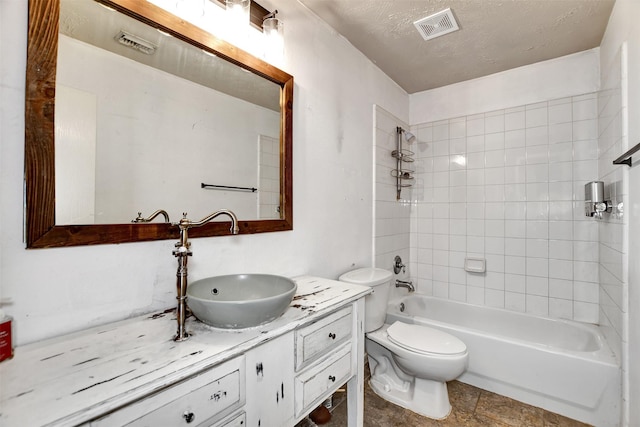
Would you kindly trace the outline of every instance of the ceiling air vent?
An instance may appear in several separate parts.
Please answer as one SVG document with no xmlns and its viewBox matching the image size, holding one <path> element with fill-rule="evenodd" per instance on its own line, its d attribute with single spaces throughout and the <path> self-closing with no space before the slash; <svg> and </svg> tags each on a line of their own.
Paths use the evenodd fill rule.
<svg viewBox="0 0 640 427">
<path fill-rule="evenodd" d="M 157 46 L 152 43 L 137 36 L 131 34 L 123 30 L 122 30 L 116 35 L 115 40 L 118 42 L 126 46 L 139 51 L 146 54 L 151 55 L 155 52 Z"/>
<path fill-rule="evenodd" d="M 414 25 L 425 40 L 429 40 L 458 30 L 460 29 L 450 8 L 447 9 L 414 22 Z"/>
</svg>

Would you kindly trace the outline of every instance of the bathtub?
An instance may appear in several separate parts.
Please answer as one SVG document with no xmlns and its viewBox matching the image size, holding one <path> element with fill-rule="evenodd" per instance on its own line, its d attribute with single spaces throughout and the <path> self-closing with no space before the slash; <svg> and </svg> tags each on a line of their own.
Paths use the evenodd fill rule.
<svg viewBox="0 0 640 427">
<path fill-rule="evenodd" d="M 397 320 L 434 327 L 450 333 L 465 342 L 469 353 L 469 363 L 467 371 L 460 377 L 460 381 L 599 427 L 617 427 L 620 421 L 621 377 L 619 364 L 596 326 L 567 321 L 550 319 L 506 310 L 473 305 L 416 294 L 408 296 L 391 302 L 388 307 L 386 323 L 392 323 Z"/>
</svg>

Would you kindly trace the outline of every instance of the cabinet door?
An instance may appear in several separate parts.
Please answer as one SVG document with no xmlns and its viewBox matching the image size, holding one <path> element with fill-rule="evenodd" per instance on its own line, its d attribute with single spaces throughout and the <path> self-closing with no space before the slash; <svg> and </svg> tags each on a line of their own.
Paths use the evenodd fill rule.
<svg viewBox="0 0 640 427">
<path fill-rule="evenodd" d="M 260 427 L 285 426 L 293 424 L 294 410 L 294 398 L 293 375 L 294 369 L 293 332 L 267 342 L 253 349 L 246 353 L 246 401 L 247 427 Z"/>
</svg>

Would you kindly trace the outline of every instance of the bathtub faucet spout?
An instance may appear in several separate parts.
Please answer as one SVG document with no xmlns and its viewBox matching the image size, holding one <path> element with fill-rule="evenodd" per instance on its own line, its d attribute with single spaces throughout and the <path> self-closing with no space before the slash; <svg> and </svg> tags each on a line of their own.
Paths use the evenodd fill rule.
<svg viewBox="0 0 640 427">
<path fill-rule="evenodd" d="M 415 292 L 415 288 L 411 281 L 405 281 L 397 279 L 396 278 L 395 287 L 397 288 L 404 287 L 402 288 L 407 288 L 409 292 Z"/>
</svg>

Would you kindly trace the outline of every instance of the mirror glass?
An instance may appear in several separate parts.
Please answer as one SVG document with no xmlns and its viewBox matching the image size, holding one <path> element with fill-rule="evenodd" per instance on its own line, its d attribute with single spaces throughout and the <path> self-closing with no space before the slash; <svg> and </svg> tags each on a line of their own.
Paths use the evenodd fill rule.
<svg viewBox="0 0 640 427">
<path fill-rule="evenodd" d="M 170 238 L 176 234 L 160 215 L 150 223 L 131 223 L 137 217 L 146 218 L 159 208 L 165 210 L 173 223 L 185 212 L 195 221 L 220 208 L 233 210 L 239 218 L 241 234 L 292 229 L 291 184 L 291 116 L 293 77 L 147 2 L 131 0 L 60 0 L 30 0 L 29 39 L 27 81 L 27 114 L 35 117 L 27 122 L 25 179 L 27 188 L 27 247 L 67 246 Z M 192 237 L 228 234 L 223 224 L 210 224 Z M 55 112 L 53 121 L 47 109 L 52 107 Z M 43 51 L 43 43 L 51 43 L 49 50 Z M 50 22 L 59 12 L 59 22 Z M 47 90 L 50 83 L 56 91 Z"/>
<path fill-rule="evenodd" d="M 57 64 L 55 114 L 56 224 L 110 224 L 130 222 L 140 211 L 144 217 L 159 209 L 165 209 L 176 222 L 187 211 L 190 218 L 202 218 L 218 207 L 230 209 L 243 219 L 280 219 L 279 190 L 280 85 L 123 14 L 88 0 L 61 0 Z"/>
</svg>

